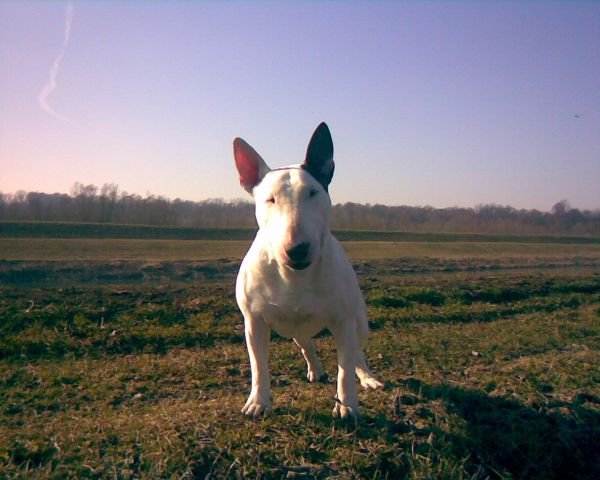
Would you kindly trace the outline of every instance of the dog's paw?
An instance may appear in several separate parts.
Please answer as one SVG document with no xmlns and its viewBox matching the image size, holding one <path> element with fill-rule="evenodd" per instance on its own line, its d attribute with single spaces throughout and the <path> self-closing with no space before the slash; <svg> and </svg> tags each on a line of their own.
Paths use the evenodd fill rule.
<svg viewBox="0 0 600 480">
<path fill-rule="evenodd" d="M 267 416 L 271 411 L 271 404 L 270 400 L 265 400 L 254 397 L 251 396 L 247 401 L 241 412 L 245 415 L 253 417 L 258 417 L 262 415 Z"/>
<path fill-rule="evenodd" d="M 358 405 L 352 407 L 343 404 L 336 399 L 336 403 L 333 409 L 332 414 L 333 417 L 339 417 L 343 419 L 350 419 L 357 420 L 360 418 L 360 414 Z"/>
<path fill-rule="evenodd" d="M 312 383 L 321 382 L 326 382 L 328 378 L 327 376 L 322 369 L 318 369 L 320 370 L 308 370 L 307 374 L 307 378 L 308 382 Z"/>
<path fill-rule="evenodd" d="M 370 389 L 376 390 L 375 389 L 383 388 L 384 384 L 373 377 L 367 377 L 365 378 L 361 378 L 360 381 L 362 387 L 367 390 Z"/>
</svg>

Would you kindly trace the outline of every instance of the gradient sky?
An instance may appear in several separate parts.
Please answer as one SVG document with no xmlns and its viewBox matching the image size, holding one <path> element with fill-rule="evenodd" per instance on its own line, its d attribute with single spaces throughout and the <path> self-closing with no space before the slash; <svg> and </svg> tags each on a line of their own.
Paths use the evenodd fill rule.
<svg viewBox="0 0 600 480">
<path fill-rule="evenodd" d="M 330 190 L 334 203 L 350 201 L 394 205 L 470 206 L 493 203 L 546 210 L 562 198 L 579 208 L 600 209 L 600 2 L 123 2 L 33 2 L 0 1 L 0 191 L 68 192 L 75 181 L 90 184 L 116 183 L 125 191 L 193 200 L 247 198 L 238 183 L 230 142 L 235 135 L 245 138 L 272 167 L 303 161 L 309 137 L 320 120 L 329 123 L 335 146 L 336 173 Z"/>
</svg>

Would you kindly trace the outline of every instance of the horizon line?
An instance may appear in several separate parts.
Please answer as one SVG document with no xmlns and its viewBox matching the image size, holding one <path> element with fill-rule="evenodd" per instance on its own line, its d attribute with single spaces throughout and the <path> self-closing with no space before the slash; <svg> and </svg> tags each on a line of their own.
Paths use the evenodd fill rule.
<svg viewBox="0 0 600 480">
<path fill-rule="evenodd" d="M 600 206 L 591 208 L 581 208 L 572 205 L 568 199 L 560 199 L 553 204 L 548 210 L 541 210 L 537 208 L 516 207 L 508 204 L 494 203 L 485 203 L 483 202 L 470 206 L 453 205 L 440 207 L 427 204 L 393 204 L 349 201 L 332 203 L 333 207 L 340 205 L 352 204 L 370 207 L 381 206 L 391 208 L 399 208 L 403 207 L 427 209 L 442 210 L 461 209 L 470 210 L 474 210 L 485 207 L 493 207 L 508 208 L 518 211 L 537 211 L 543 213 L 552 213 L 552 209 L 561 203 L 565 206 L 567 211 L 572 210 L 578 210 L 582 212 L 600 212 Z M 126 190 L 120 190 L 118 184 L 107 182 L 102 185 L 113 185 L 117 187 L 119 199 L 126 196 L 135 196 L 145 199 L 155 198 L 164 200 L 168 202 L 174 202 L 176 201 L 197 203 L 222 201 L 224 203 L 243 203 L 254 204 L 253 198 L 249 198 L 237 197 L 233 198 L 213 197 L 208 197 L 198 200 L 194 200 L 177 197 L 173 198 L 147 191 L 145 196 L 135 192 L 129 192 Z M 61 192 L 29 191 L 23 189 L 19 189 L 11 193 L 0 190 L 0 197 L 5 195 L 13 197 L 20 193 L 28 194 L 61 195 L 66 195 L 71 198 L 75 198 L 78 196 L 67 192 Z M 74 182 L 72 189 L 78 184 L 86 187 L 91 186 L 96 188 L 97 191 L 102 188 L 92 184 L 85 185 L 80 182 Z M 94 197 L 102 197 L 97 192 Z"/>
</svg>

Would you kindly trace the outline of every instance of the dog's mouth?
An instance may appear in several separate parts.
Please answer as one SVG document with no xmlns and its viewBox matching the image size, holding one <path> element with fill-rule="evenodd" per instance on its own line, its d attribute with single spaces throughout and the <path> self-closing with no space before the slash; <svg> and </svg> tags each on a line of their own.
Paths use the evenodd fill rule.
<svg viewBox="0 0 600 480">
<path fill-rule="evenodd" d="M 293 270 L 303 270 L 309 267 L 311 263 L 310 261 L 300 261 L 298 262 L 291 262 L 287 263 L 287 266 Z"/>
</svg>

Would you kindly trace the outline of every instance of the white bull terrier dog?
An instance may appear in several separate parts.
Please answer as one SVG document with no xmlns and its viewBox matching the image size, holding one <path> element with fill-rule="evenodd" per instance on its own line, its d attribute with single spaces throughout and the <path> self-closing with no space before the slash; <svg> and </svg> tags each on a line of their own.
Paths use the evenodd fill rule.
<svg viewBox="0 0 600 480">
<path fill-rule="evenodd" d="M 338 364 L 337 396 L 333 416 L 356 417 L 359 413 L 355 373 L 363 387 L 375 389 L 383 386 L 368 369 L 362 350 L 368 335 L 368 324 L 366 306 L 355 274 L 340 244 L 329 231 L 331 204 L 328 187 L 334 172 L 333 145 L 329 128 L 322 122 L 311 137 L 304 163 L 271 170 L 255 150 L 241 138 L 235 138 L 233 142 L 235 160 L 242 187 L 253 195 L 259 230 L 241 265 L 236 284 L 236 299 L 245 321 L 245 333 L 251 368 L 252 382 L 251 393 L 241 413 L 256 417 L 271 410 L 271 392 L 268 368 L 268 352 L 271 328 L 281 336 L 293 338 L 307 361 L 309 382 L 316 382 L 325 377 L 311 338 L 325 328 L 331 331 L 336 341 Z"/>
</svg>

